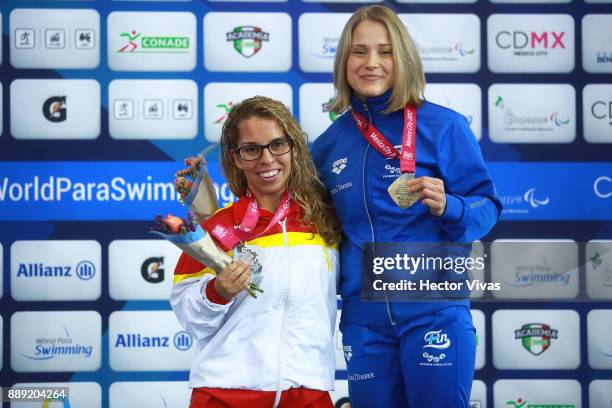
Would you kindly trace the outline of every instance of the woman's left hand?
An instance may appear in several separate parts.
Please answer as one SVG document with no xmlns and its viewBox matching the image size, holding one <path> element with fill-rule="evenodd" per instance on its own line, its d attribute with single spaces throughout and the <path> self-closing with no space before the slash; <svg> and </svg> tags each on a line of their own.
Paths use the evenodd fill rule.
<svg viewBox="0 0 612 408">
<path fill-rule="evenodd" d="M 408 181 L 409 192 L 419 192 L 422 204 L 429 208 L 430 213 L 435 216 L 441 216 L 444 212 L 446 205 L 446 197 L 443 180 L 426 176 L 422 176 Z"/>
</svg>

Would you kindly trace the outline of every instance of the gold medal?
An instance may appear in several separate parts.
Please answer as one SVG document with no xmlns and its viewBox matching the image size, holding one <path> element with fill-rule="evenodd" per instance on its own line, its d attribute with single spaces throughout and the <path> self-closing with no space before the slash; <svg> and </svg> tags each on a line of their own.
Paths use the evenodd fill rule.
<svg viewBox="0 0 612 408">
<path fill-rule="evenodd" d="M 408 189 L 408 181 L 415 178 L 415 173 L 404 173 L 389 186 L 388 190 L 389 194 L 395 203 L 401 208 L 405 209 L 410 207 L 421 198 L 419 192 L 410 192 Z"/>
</svg>

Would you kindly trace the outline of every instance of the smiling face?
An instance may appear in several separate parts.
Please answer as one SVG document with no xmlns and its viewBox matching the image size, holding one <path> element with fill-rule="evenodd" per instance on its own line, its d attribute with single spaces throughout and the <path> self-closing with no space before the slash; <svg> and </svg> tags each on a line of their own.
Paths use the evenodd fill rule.
<svg viewBox="0 0 612 408">
<path fill-rule="evenodd" d="M 292 151 L 282 155 L 272 155 L 268 148 L 264 148 L 260 158 L 252 161 L 243 160 L 236 151 L 232 151 L 232 155 L 235 165 L 244 172 L 248 187 L 261 206 L 269 211 L 274 211 L 278 205 L 287 187 L 292 165 Z M 240 122 L 238 126 L 239 135 L 237 147 L 243 147 L 251 144 L 260 145 L 266 145 L 278 139 L 287 139 L 282 127 L 275 119 L 253 116 Z"/>
<path fill-rule="evenodd" d="M 358 98 L 363 101 L 367 97 L 373 97 L 381 95 L 391 88 L 394 83 L 394 66 L 392 45 L 386 27 L 381 23 L 369 20 L 364 20 L 356 26 L 352 34 L 352 41 L 347 63 L 347 81 Z"/>
</svg>

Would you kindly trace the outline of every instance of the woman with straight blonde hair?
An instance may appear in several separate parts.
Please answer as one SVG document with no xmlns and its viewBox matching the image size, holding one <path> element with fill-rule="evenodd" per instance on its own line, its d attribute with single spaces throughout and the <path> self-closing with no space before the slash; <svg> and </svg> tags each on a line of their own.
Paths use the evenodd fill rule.
<svg viewBox="0 0 612 408">
<path fill-rule="evenodd" d="M 429 290 L 419 293 L 418 301 L 412 301 L 416 295 L 402 285 L 406 279 L 417 285 L 423 282 L 465 284 L 465 269 L 458 268 L 426 270 L 421 263 L 406 272 L 405 263 L 395 263 L 409 254 L 421 255 L 426 243 L 435 243 L 436 248 L 458 246 L 460 255 L 469 256 L 471 243 L 487 234 L 494 225 L 501 211 L 501 205 L 477 142 L 465 118 L 456 112 L 424 100 L 425 75 L 416 47 L 400 18 L 387 7 L 374 5 L 360 8 L 350 18 L 341 35 L 334 65 L 334 83 L 336 94 L 330 110 L 341 115 L 315 142 L 312 148 L 313 156 L 323 182 L 330 191 L 344 234 L 340 249 L 341 263 L 340 293 L 343 298 L 341 325 L 344 353 L 347 365 L 350 403 L 353 408 L 445 408 L 468 407 L 475 362 L 476 337 L 471 317 L 468 295 L 465 290 L 454 292 Z"/>
<path fill-rule="evenodd" d="M 221 248 L 233 256 L 235 261 L 218 274 L 183 253 L 175 269 L 171 304 L 181 324 L 195 336 L 198 354 L 191 367 L 190 385 L 193 389 L 190 408 L 265 408 L 274 407 L 297 408 L 333 408 L 329 392 L 334 387 L 335 367 L 333 336 L 336 317 L 336 290 L 339 232 L 324 186 L 319 180 L 308 149 L 305 136 L 287 108 L 278 101 L 259 96 L 244 100 L 233 107 L 224 125 L 221 139 L 222 163 L 231 191 L 239 197 L 238 201 L 218 211 L 202 224 Z M 245 291 L 252 281 L 264 290 L 254 298 Z"/>
</svg>

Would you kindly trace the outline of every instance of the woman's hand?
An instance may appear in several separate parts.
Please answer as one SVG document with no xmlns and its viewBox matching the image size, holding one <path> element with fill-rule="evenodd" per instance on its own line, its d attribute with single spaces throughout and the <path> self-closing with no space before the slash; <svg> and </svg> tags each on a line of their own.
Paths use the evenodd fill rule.
<svg viewBox="0 0 612 408">
<path fill-rule="evenodd" d="M 214 288 L 219 295 L 229 300 L 233 299 L 238 293 L 247 288 L 247 287 L 251 281 L 251 271 L 249 265 L 235 261 L 223 269 L 217 276 L 214 283 Z"/>
<path fill-rule="evenodd" d="M 422 204 L 429 208 L 430 213 L 435 216 L 440 216 L 443 214 L 446 207 L 446 196 L 443 182 L 441 179 L 424 176 L 407 181 L 410 192 L 419 192 Z"/>
</svg>

